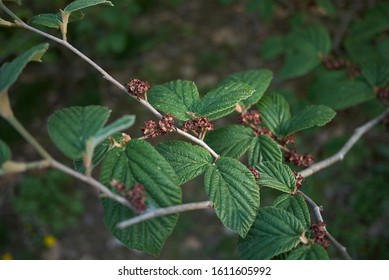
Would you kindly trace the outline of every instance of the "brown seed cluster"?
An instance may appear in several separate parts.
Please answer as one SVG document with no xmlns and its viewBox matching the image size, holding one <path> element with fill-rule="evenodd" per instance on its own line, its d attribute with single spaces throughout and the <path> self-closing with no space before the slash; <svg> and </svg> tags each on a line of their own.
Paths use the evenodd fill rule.
<svg viewBox="0 0 389 280">
<path fill-rule="evenodd" d="M 197 136 L 202 139 L 205 137 L 206 132 L 213 130 L 213 125 L 210 121 L 208 117 L 201 117 L 194 120 L 190 120 L 185 122 L 182 128 L 185 132 L 191 131 Z"/>
<path fill-rule="evenodd" d="M 158 136 L 159 135 L 166 135 L 166 134 L 175 130 L 174 121 L 174 116 L 170 114 L 166 114 L 157 123 L 151 120 L 145 122 L 145 125 L 143 129 L 142 127 L 142 134 L 147 138 L 154 138 Z"/>
<path fill-rule="evenodd" d="M 113 179 L 110 183 L 110 185 L 116 189 L 121 195 L 127 199 L 134 208 L 134 210 L 138 213 L 145 211 L 147 207 L 146 202 L 146 197 L 147 199 L 146 193 L 144 188 L 142 184 L 136 183 L 134 186 L 127 190 L 125 184 L 117 181 L 118 180 Z"/>
<path fill-rule="evenodd" d="M 293 170 L 291 171 L 293 171 L 296 182 L 296 189 L 300 189 L 302 186 L 302 182 L 306 179 L 303 176 Z"/>
<path fill-rule="evenodd" d="M 291 145 L 293 146 L 295 143 L 295 138 L 294 134 L 291 134 L 287 136 L 280 141 L 280 143 L 282 146 L 286 146 L 290 144 Z"/>
<path fill-rule="evenodd" d="M 151 88 L 150 84 L 146 81 L 142 81 L 138 79 L 131 79 L 126 85 L 128 91 L 131 95 L 135 96 L 138 100 L 143 99 L 147 99 L 147 94 L 146 96 L 147 91 Z"/>
<path fill-rule="evenodd" d="M 330 243 L 325 237 L 325 227 L 327 225 L 323 222 L 319 222 L 316 224 L 312 224 L 311 226 L 311 230 L 315 237 L 314 238 L 314 242 L 318 244 L 319 244 L 326 249 L 329 247 Z"/>
<path fill-rule="evenodd" d="M 327 55 L 323 57 L 322 62 L 325 67 L 330 70 L 337 70 L 350 67 L 352 66 L 352 63 L 349 61 L 339 58 L 337 58 L 332 55 Z"/>
<path fill-rule="evenodd" d="M 259 127 L 254 130 L 255 134 L 255 136 L 263 135 L 267 135 L 269 137 L 273 139 L 276 139 L 276 137 L 270 130 L 265 127 Z"/>
<path fill-rule="evenodd" d="M 377 95 L 378 98 L 382 101 L 389 101 L 389 88 L 380 87 L 376 89 L 375 90 L 375 91 Z"/>
<path fill-rule="evenodd" d="M 285 161 L 287 162 L 291 162 L 297 167 L 302 166 L 306 167 L 310 165 L 314 162 L 313 156 L 311 154 L 307 153 L 303 154 L 300 154 L 294 149 L 291 150 L 285 153 Z"/>
<path fill-rule="evenodd" d="M 258 170 L 256 168 L 252 167 L 248 169 L 250 170 L 250 172 L 254 175 L 255 179 L 259 179 L 260 178 L 260 174 Z"/>
<path fill-rule="evenodd" d="M 242 112 L 238 117 L 241 124 L 250 125 L 250 124 L 257 125 L 261 123 L 261 117 L 260 113 L 256 110 L 251 110 L 247 112 Z"/>
</svg>

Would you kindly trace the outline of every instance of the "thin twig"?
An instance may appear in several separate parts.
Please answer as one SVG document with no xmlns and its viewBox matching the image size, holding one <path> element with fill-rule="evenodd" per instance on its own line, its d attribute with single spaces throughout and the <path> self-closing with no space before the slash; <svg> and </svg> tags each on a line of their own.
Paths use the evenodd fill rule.
<svg viewBox="0 0 389 280">
<path fill-rule="evenodd" d="M 202 201 L 204 202 L 191 203 L 183 204 L 175 206 L 163 208 L 156 209 L 149 212 L 146 212 L 140 215 L 125 221 L 123 221 L 117 224 L 117 228 L 123 229 L 141 222 L 160 217 L 168 215 L 175 214 L 188 211 L 203 209 L 212 208 L 212 201 Z"/>
<path fill-rule="evenodd" d="M 316 163 L 310 166 L 310 167 L 299 172 L 303 177 L 307 177 L 321 170 L 326 168 L 335 163 L 342 160 L 348 152 L 361 137 L 363 135 L 369 130 L 385 118 L 385 116 L 389 114 L 389 106 L 384 112 L 375 118 L 361 126 L 355 129 L 353 134 L 347 142 L 337 153 L 330 157 L 326 159 Z"/>
<path fill-rule="evenodd" d="M 337 249 L 344 257 L 345 258 L 349 260 L 352 260 L 351 256 L 347 253 L 347 248 L 337 241 L 328 231 L 326 227 L 327 226 L 323 226 L 323 230 L 324 230 L 326 235 L 331 241 Z M 311 207 L 312 207 L 314 214 L 318 222 L 325 223 L 321 214 L 322 208 L 315 203 L 311 198 L 302 192 L 300 192 L 300 193 Z"/>
<path fill-rule="evenodd" d="M 55 160 L 54 159 L 51 163 L 51 167 L 52 167 L 65 173 L 83 182 L 84 182 L 98 190 L 100 192 L 106 197 L 110 198 L 127 207 L 133 210 L 134 210 L 133 206 L 130 203 L 130 202 L 123 197 L 114 193 L 111 191 L 105 186 L 98 181 L 91 177 L 84 175 L 80 173 Z"/>
<path fill-rule="evenodd" d="M 66 41 L 40 30 L 33 27 L 29 25 L 24 22 L 3 5 L 3 4 L 0 0 L 0 7 L 6 11 L 10 16 L 14 18 L 16 22 L 19 26 L 36 33 L 47 38 L 56 42 L 62 45 L 74 53 L 85 61 L 102 74 L 103 78 L 105 79 L 114 85 L 119 89 L 124 92 L 131 97 L 139 102 L 145 107 L 153 114 L 161 120 L 162 116 L 148 101 L 142 99 L 138 99 L 132 95 L 128 93 L 126 87 L 115 79 L 107 72 L 92 60 L 76 48 Z M 194 137 L 188 133 L 181 130 L 177 129 L 177 133 L 192 141 L 206 149 L 216 160 L 220 156 L 210 147 L 203 141 Z"/>
</svg>

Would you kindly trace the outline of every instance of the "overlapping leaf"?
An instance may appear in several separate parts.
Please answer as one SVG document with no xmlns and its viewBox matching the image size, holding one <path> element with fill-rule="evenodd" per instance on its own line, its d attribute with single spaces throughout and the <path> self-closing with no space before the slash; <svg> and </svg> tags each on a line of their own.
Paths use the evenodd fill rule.
<svg viewBox="0 0 389 280">
<path fill-rule="evenodd" d="M 245 239 L 240 238 L 238 244 L 239 252 L 242 259 L 269 259 L 282 253 L 287 252 L 297 246 L 300 241 L 300 237 L 304 236 L 304 227 L 300 221 L 292 214 L 284 210 L 272 207 L 259 208 L 256 219 Z"/>
<path fill-rule="evenodd" d="M 383 61 L 373 60 L 371 61 L 367 61 L 361 64 L 361 70 L 362 74 L 365 78 L 372 88 L 379 87 L 383 87 L 387 85 L 389 81 L 389 61 Z"/>
<path fill-rule="evenodd" d="M 51 28 L 58 29 L 60 28 L 60 24 L 62 20 L 62 17 L 60 13 L 46 13 L 42 14 L 39 14 L 34 16 L 29 20 L 29 24 L 34 24 L 43 26 Z M 68 22 L 72 22 L 80 20 L 84 17 L 84 14 L 80 12 L 72 12 L 68 20 Z"/>
<path fill-rule="evenodd" d="M 110 151 L 104 161 L 100 179 L 103 184 L 110 187 L 110 182 L 114 179 L 125 184 L 127 188 L 132 187 L 135 183 L 139 183 L 143 185 L 146 191 L 146 204 L 148 209 L 152 209 L 173 206 L 181 203 L 181 191 L 178 178 L 174 171 L 166 159 L 159 154 L 149 143 L 141 140 L 131 140 L 126 144 L 125 148 L 116 148 Z M 116 238 L 130 248 L 147 252 L 154 255 L 159 254 L 166 239 L 172 232 L 178 218 L 178 214 L 171 215 L 158 218 L 143 222 L 122 230 L 117 228 L 117 223 L 136 216 L 134 212 L 128 208 L 110 199 L 103 199 L 103 204 L 105 211 L 104 217 L 106 225 Z"/>
<path fill-rule="evenodd" d="M 104 140 L 108 137 L 118 132 L 123 131 L 127 129 L 133 125 L 135 121 L 135 116 L 131 115 L 125 115 L 120 118 L 112 123 L 101 129 L 95 134 L 93 138 L 93 142 L 94 146 L 95 146 Z"/>
<path fill-rule="evenodd" d="M 318 244 L 313 244 L 309 246 L 301 246 L 290 252 L 287 258 L 289 260 L 328 260 L 329 258 L 327 251 L 320 245 Z"/>
<path fill-rule="evenodd" d="M 214 206 L 217 215 L 224 225 L 236 231 L 239 235 L 244 237 L 250 228 L 255 219 L 259 204 L 259 189 L 255 182 L 254 177 L 250 171 L 245 166 L 235 159 L 226 157 L 222 157 L 217 160 L 215 165 L 209 166 L 205 173 L 204 184 L 207 193 Z"/>
<path fill-rule="evenodd" d="M 266 161 L 254 166 L 259 172 L 260 177 L 259 177 L 258 181 L 260 185 L 275 189 L 284 192 L 289 193 L 294 190 L 296 185 L 296 181 L 293 173 L 290 168 L 286 165 L 279 162 L 272 162 Z"/>
<path fill-rule="evenodd" d="M 101 4 L 110 5 L 108 6 L 113 6 L 112 2 L 111 1 L 101 0 L 76 0 L 71 3 L 64 8 L 64 12 L 69 13 L 70 13 L 83 9 L 93 6 Z"/>
<path fill-rule="evenodd" d="M 249 167 L 265 161 L 275 161 L 282 162 L 282 154 L 280 149 L 277 143 L 269 137 L 265 135 L 261 135 L 254 139 L 254 144 L 249 147 L 248 153 L 248 157 Z"/>
<path fill-rule="evenodd" d="M 283 209 L 291 213 L 296 216 L 305 227 L 307 229 L 311 226 L 311 222 L 309 210 L 307 205 L 302 195 L 298 194 L 292 195 L 287 194 L 283 194 L 278 197 L 272 202 L 272 206 L 276 207 L 280 209 Z"/>
<path fill-rule="evenodd" d="M 28 62 L 33 61 L 40 62 L 43 55 L 47 50 L 49 46 L 47 43 L 45 43 L 36 46 L 23 53 L 17 57 L 12 61 L 8 63 L 3 64 L 0 70 L 0 93 L 7 91 L 10 86 L 15 82 L 23 70 L 26 66 Z"/>
<path fill-rule="evenodd" d="M 237 158 L 241 157 L 254 142 L 254 134 L 253 130 L 247 127 L 240 125 L 228 125 L 218 129 L 207 133 L 205 140 L 206 143 L 219 154 L 222 156 L 226 156 L 230 157 Z"/>
<path fill-rule="evenodd" d="M 170 141 L 170 142 L 159 144 L 156 147 L 157 151 L 168 161 L 175 171 L 179 178 L 181 184 L 182 184 L 202 174 L 206 169 L 212 162 L 212 157 L 206 150 L 199 146 L 195 146 L 183 141 Z"/>
</svg>

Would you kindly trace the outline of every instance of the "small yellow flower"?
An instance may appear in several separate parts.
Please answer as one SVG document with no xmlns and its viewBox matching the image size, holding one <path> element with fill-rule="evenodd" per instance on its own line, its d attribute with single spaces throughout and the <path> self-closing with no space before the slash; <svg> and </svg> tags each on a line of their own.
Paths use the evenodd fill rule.
<svg viewBox="0 0 389 280">
<path fill-rule="evenodd" d="M 2 255 L 1 259 L 4 260 L 13 260 L 13 256 L 12 255 L 10 252 L 6 252 L 6 253 Z"/>
<path fill-rule="evenodd" d="M 49 235 L 45 235 L 43 241 L 44 246 L 48 248 L 51 248 L 57 244 L 57 240 L 53 235 L 47 234 Z"/>
</svg>

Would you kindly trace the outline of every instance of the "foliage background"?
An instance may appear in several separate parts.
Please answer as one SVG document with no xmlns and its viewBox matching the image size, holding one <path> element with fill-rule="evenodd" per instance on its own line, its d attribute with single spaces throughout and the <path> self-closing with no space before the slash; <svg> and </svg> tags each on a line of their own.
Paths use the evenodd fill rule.
<svg viewBox="0 0 389 280">
<path fill-rule="evenodd" d="M 136 77 L 156 84 L 177 79 L 194 80 L 203 94 L 231 73 L 256 68 L 268 68 L 275 71 L 275 78 L 283 60 L 264 60 L 260 51 L 265 39 L 272 35 L 286 34 L 294 24 L 321 22 L 335 37 L 339 25 L 355 6 L 362 5 L 352 15 L 355 19 L 360 18 L 364 11 L 382 1 L 332 1 L 337 8 L 334 14 L 315 9 L 309 1 L 291 1 L 291 6 L 279 5 L 271 17 L 265 1 L 255 6 L 247 4 L 262 1 L 245 1 L 132 0 L 114 1 L 114 8 L 96 7 L 86 11 L 85 20 L 69 25 L 69 41 L 124 83 L 130 78 Z M 0 178 L 0 256 L 10 256 L 16 259 L 56 258 L 73 259 L 144 259 L 152 256 L 126 249 L 119 244 L 104 227 L 100 202 L 91 188 L 55 172 L 33 171 L 26 174 Z M 362 259 L 389 259 L 389 233 L 389 171 L 389 136 L 381 125 L 367 134 L 351 151 L 343 161 L 311 177 L 305 187 L 308 194 L 324 207 L 324 218 L 332 235 L 348 248 L 352 257 Z M 127 113 L 136 114 L 136 124 L 128 133 L 138 138 L 143 121 L 154 118 L 136 103 L 103 80 L 95 71 L 67 50 L 51 43 L 49 52 L 44 57 L 44 64 L 30 64 L 11 91 L 16 115 L 52 154 L 71 165 L 54 147 L 48 137 L 46 119 L 54 110 L 71 105 L 103 104 L 113 110 L 111 120 Z M 238 259 L 235 234 L 224 228 L 212 211 L 201 211 L 180 214 L 178 225 L 159 258 L 164 259 Z M 351 134 L 353 129 L 379 113 L 382 108 L 377 99 L 339 112 L 335 120 L 325 127 L 302 133 L 296 140 L 300 152 L 312 152 L 318 161 L 336 152 Z M 0 33 L 0 62 L 3 63 L 44 39 L 26 31 L 1 28 Z M 294 113 L 309 102 L 306 97 L 310 75 L 287 81 L 273 80 L 270 91 L 280 90 L 290 103 Z M 33 151 L 8 124 L 0 120 L 0 138 L 11 144 L 15 160 L 32 160 L 38 157 Z M 62 0 L 48 1 L 23 1 L 23 6 L 11 6 L 23 20 L 44 12 L 53 12 L 71 2 Z M 199 180 L 184 185 L 184 201 L 198 201 L 207 199 Z M 216 127 L 238 122 L 235 116 L 216 122 Z M 262 206 L 273 195 L 269 190 L 262 197 Z M 335 258 L 341 257 L 330 247 L 330 255 Z M 53 235 L 56 241 L 51 243 L 46 240 Z"/>
</svg>

